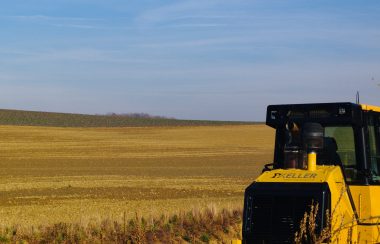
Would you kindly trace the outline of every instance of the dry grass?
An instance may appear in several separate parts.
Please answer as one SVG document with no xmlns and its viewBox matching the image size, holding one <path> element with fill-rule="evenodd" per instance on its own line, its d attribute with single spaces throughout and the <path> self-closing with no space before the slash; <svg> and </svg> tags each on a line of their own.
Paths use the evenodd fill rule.
<svg viewBox="0 0 380 244">
<path fill-rule="evenodd" d="M 61 222 L 48 226 L 40 226 L 36 228 L 27 228 L 16 225 L 11 227 L 0 228 L 0 242 L 11 243 L 19 243 L 23 242 L 32 243 L 77 243 L 81 242 L 90 243 L 186 243 L 200 243 L 212 241 L 220 243 L 230 243 L 230 238 L 241 238 L 240 232 L 241 226 L 241 217 L 242 213 L 241 209 L 233 210 L 223 209 L 219 211 L 214 207 L 210 207 L 202 210 L 196 209 L 190 211 L 172 215 L 167 215 L 163 214 L 159 217 L 143 217 L 136 215 L 131 219 L 127 219 L 125 215 L 122 221 L 117 221 L 109 219 L 98 220 L 93 219 L 85 224 L 81 223 L 67 223 Z"/>
<path fill-rule="evenodd" d="M 192 209 L 202 209 L 212 204 L 219 209 L 240 209 L 243 204 L 243 194 L 245 187 L 255 179 L 260 172 L 263 164 L 271 161 L 274 131 L 262 125 L 236 125 L 230 126 L 164 127 L 110 128 L 71 128 L 0 126 L 0 212 L 1 216 L 0 227 L 15 226 L 29 229 L 33 226 L 51 226 L 62 221 L 67 224 L 84 226 L 93 220 L 101 221 L 107 219 L 121 223 L 125 211 L 127 220 L 135 217 L 136 212 L 139 216 L 157 218 L 163 215 L 177 214 Z"/>
</svg>

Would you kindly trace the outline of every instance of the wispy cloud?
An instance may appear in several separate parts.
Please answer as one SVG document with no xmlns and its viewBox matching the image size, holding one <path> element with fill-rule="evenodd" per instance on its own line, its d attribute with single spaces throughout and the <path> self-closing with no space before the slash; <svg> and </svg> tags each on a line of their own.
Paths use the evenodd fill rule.
<svg viewBox="0 0 380 244">
<path fill-rule="evenodd" d="M 251 43 L 253 39 L 248 39 L 240 37 L 224 37 L 222 38 L 205 38 L 201 39 L 183 40 L 178 40 L 171 42 L 161 42 L 153 43 L 145 42 L 147 43 L 136 44 L 136 46 L 154 48 L 161 48 L 168 47 L 173 48 L 190 47 L 197 48 L 195 47 L 210 46 L 222 45 L 235 44 L 244 44 Z"/>
<path fill-rule="evenodd" d="M 10 16 L 3 16 L 1 17 L 9 20 L 22 21 L 29 24 L 34 23 L 38 23 L 58 27 L 73 28 L 86 29 L 90 29 L 101 28 L 102 26 L 100 25 L 103 20 L 102 18 L 89 18 L 77 17 L 61 16 L 39 15 L 12 15 Z"/>
<path fill-rule="evenodd" d="M 198 20 L 202 20 L 203 23 L 206 19 L 209 23 L 207 24 L 217 24 L 217 20 L 224 19 L 229 19 L 238 16 L 230 13 L 232 12 L 224 11 L 220 12 L 215 12 L 215 10 L 222 1 L 211 0 L 205 1 L 195 0 L 197 1 L 183 1 L 170 4 L 153 9 L 148 10 L 139 15 L 135 20 L 138 24 L 147 25 L 153 25 L 171 22 L 176 22 L 180 21 L 191 22 Z M 215 20 L 215 23 L 211 22 Z"/>
<path fill-rule="evenodd" d="M 17 20 L 28 21 L 73 21 L 80 22 L 101 21 L 104 19 L 100 18 L 88 18 L 76 17 L 60 16 L 46 15 L 38 14 L 36 15 L 10 15 L 2 16 L 2 18 Z"/>
<path fill-rule="evenodd" d="M 87 29 L 100 29 L 100 27 L 98 26 L 91 25 L 87 25 L 71 24 L 51 24 L 51 26 L 59 27 L 70 28 Z"/>
<path fill-rule="evenodd" d="M 202 28 L 219 27 L 224 27 L 228 26 L 227 24 L 211 23 L 187 23 L 182 24 L 172 24 L 165 27 L 168 28 Z"/>
<path fill-rule="evenodd" d="M 124 50 L 111 50 L 105 49 L 83 48 L 57 48 L 55 49 L 51 48 L 49 49 L 43 49 L 30 51 L 30 50 L 11 50 L 0 49 L 0 63 L 23 65 L 29 63 L 47 63 L 56 62 L 56 63 L 68 61 L 74 62 L 93 63 L 97 62 L 100 63 L 109 63 L 132 64 L 137 64 L 141 65 L 146 64 L 151 64 L 157 62 L 162 62 L 166 60 L 160 59 L 160 60 L 149 58 L 144 56 L 138 57 L 129 57 L 128 53 Z"/>
<path fill-rule="evenodd" d="M 32 20 L 39 21 L 50 21 L 54 20 L 65 21 L 100 21 L 104 19 L 100 18 L 90 18 L 76 17 L 60 16 L 44 15 L 40 14 L 42 15 L 13 15 L 3 16 L 3 18 L 13 19 L 29 21 L 34 21 Z"/>
</svg>

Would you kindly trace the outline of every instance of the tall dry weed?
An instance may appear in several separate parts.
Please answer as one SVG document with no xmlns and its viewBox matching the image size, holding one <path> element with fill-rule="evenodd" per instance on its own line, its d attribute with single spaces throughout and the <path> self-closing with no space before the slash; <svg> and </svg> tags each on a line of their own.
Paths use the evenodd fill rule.
<svg viewBox="0 0 380 244">
<path fill-rule="evenodd" d="M 331 213 L 328 209 L 325 214 L 326 223 L 325 226 L 321 226 L 321 230 L 319 233 L 317 230 L 318 223 L 317 222 L 317 218 L 319 207 L 319 203 L 312 203 L 309 212 L 305 212 L 300 224 L 299 230 L 295 233 L 294 242 L 296 244 L 301 244 L 308 243 L 312 244 L 331 243 L 342 243 L 357 244 L 361 243 L 361 237 L 360 232 L 356 233 L 354 231 L 354 227 L 360 222 L 364 222 L 368 221 L 375 220 L 380 224 L 380 216 L 358 219 L 353 215 L 350 221 L 346 220 L 344 215 L 336 213 L 338 205 L 342 198 L 343 197 L 339 197 L 338 203 Z M 346 239 L 342 240 L 340 239 L 343 233 L 346 235 Z M 376 241 L 380 241 L 380 237 L 376 237 L 379 239 Z M 355 233 L 358 236 L 354 236 Z"/>
</svg>

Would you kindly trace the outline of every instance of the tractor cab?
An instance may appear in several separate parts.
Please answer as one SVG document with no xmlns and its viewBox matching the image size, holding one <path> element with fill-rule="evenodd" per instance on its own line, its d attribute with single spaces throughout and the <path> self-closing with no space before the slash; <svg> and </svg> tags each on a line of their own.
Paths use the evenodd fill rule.
<svg viewBox="0 0 380 244">
<path fill-rule="evenodd" d="M 346 181 L 350 184 L 380 184 L 380 138 L 379 134 L 380 126 L 380 108 L 371 106 L 348 103 L 328 103 L 322 104 L 280 105 L 272 105 L 268 106 L 266 124 L 276 129 L 276 138 L 273 168 L 292 168 L 307 169 L 307 156 L 308 152 L 313 151 L 317 154 L 317 165 L 336 165 L 341 167 L 345 176 Z"/>
<path fill-rule="evenodd" d="M 317 215 L 316 232 L 321 232 L 327 225 L 327 213 L 339 213 L 345 216 L 345 224 L 353 223 L 351 232 L 361 237 L 359 241 L 380 242 L 380 219 L 375 217 L 380 215 L 380 107 L 349 103 L 320 103 L 310 104 L 270 105 L 267 109 L 266 124 L 276 130 L 273 163 L 266 165 L 261 176 L 246 189 L 243 222 L 243 243 L 294 243 L 294 234 L 299 228 L 301 219 L 312 203 L 319 203 L 319 211 Z M 342 231 L 342 235 L 348 235 L 348 232 Z"/>
</svg>

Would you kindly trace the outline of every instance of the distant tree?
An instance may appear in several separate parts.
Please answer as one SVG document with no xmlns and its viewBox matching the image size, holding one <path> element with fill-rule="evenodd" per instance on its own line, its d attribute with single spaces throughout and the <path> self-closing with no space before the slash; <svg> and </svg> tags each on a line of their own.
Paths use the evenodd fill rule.
<svg viewBox="0 0 380 244">
<path fill-rule="evenodd" d="M 120 114 L 112 112 L 110 112 L 105 115 L 110 116 L 120 117 L 137 118 L 154 119 L 176 119 L 174 118 L 163 116 L 151 115 L 147 113 L 120 113 Z"/>
</svg>

